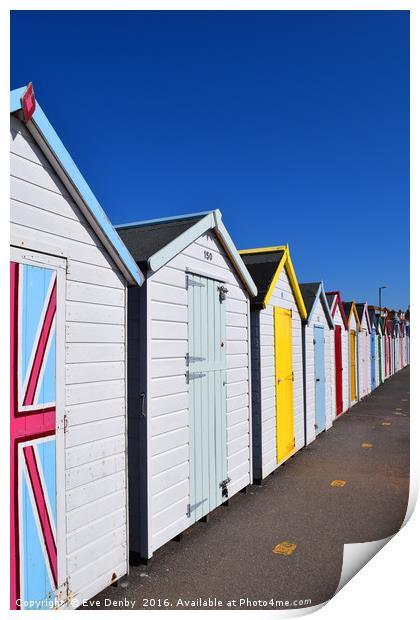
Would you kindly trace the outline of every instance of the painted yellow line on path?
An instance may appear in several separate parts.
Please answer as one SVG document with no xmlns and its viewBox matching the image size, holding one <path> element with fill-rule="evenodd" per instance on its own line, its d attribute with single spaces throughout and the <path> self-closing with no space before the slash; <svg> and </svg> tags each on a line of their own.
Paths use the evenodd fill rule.
<svg viewBox="0 0 420 620">
<path fill-rule="evenodd" d="M 273 549 L 273 553 L 282 555 L 289 556 L 293 554 L 297 546 L 296 544 L 288 541 L 284 541 L 282 542 L 277 544 Z"/>
</svg>

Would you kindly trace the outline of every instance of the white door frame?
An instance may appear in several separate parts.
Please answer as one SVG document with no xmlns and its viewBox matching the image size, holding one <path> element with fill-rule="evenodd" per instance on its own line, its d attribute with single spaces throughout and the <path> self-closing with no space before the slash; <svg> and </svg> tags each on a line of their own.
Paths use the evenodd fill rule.
<svg viewBox="0 0 420 620">
<path fill-rule="evenodd" d="M 57 565 L 58 597 L 61 598 L 61 589 L 64 599 L 67 595 L 66 586 L 62 587 L 66 580 L 66 531 L 65 508 L 65 430 L 64 426 L 65 414 L 65 306 L 66 270 L 67 260 L 62 258 L 11 246 L 10 251 L 10 261 L 36 266 L 47 267 L 56 271 L 57 277 L 56 343 L 56 490 L 57 512 L 56 518 L 57 538 Z"/>
</svg>

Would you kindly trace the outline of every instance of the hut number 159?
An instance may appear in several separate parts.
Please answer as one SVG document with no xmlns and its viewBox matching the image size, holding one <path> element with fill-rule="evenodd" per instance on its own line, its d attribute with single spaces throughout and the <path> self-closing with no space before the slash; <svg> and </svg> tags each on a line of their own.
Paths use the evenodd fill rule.
<svg viewBox="0 0 420 620">
<path fill-rule="evenodd" d="M 209 250 L 204 250 L 204 258 L 207 260 L 212 261 L 212 252 L 208 251 Z"/>
</svg>

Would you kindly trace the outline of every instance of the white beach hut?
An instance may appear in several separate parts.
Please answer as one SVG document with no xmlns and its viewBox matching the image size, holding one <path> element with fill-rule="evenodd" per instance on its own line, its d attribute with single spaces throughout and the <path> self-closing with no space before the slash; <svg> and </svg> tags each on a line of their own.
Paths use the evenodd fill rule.
<svg viewBox="0 0 420 620">
<path fill-rule="evenodd" d="M 252 353 L 253 436 L 254 481 L 260 482 L 305 445 L 302 331 L 302 321 L 308 317 L 291 259 L 289 247 L 285 246 L 244 250 L 240 253 L 258 288 L 258 294 L 251 303 Z"/>
<path fill-rule="evenodd" d="M 10 92 L 11 242 L 11 499 L 11 609 L 24 608 L 31 601 L 35 608 L 72 607 L 71 601 L 91 597 L 125 574 L 128 569 L 126 439 L 126 323 L 127 285 L 141 285 L 143 276 L 40 107 L 30 86 Z"/>
<path fill-rule="evenodd" d="M 339 291 L 327 292 L 326 295 L 335 327 L 334 336 L 334 346 L 335 354 L 334 358 L 335 380 L 335 416 L 339 416 L 349 409 L 350 403 L 349 378 L 349 337 L 347 319 Z"/>
<path fill-rule="evenodd" d="M 360 327 L 358 335 L 358 372 L 360 389 L 359 390 L 359 400 L 369 395 L 372 389 L 371 374 L 372 365 L 371 360 L 371 343 L 370 339 L 371 335 L 371 328 L 367 303 L 356 303 L 356 308 L 359 319 Z"/>
<path fill-rule="evenodd" d="M 250 298 L 257 290 L 222 221 L 220 211 L 215 211 L 118 226 L 119 233 L 146 277 L 145 285 L 129 293 L 129 471 L 130 493 L 130 557 L 133 564 L 147 562 L 155 551 L 252 482 L 250 343 Z"/>
<path fill-rule="evenodd" d="M 307 445 L 313 441 L 318 434 L 331 427 L 335 416 L 335 368 L 334 323 L 325 293 L 322 281 L 313 283 L 299 283 L 300 288 L 308 316 L 303 325 L 303 351 L 305 402 L 305 444 Z"/>
</svg>

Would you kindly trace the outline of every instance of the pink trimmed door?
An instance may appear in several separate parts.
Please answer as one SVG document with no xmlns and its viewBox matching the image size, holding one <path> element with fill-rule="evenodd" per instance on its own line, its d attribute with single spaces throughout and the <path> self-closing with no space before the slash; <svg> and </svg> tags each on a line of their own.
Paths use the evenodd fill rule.
<svg viewBox="0 0 420 620">
<path fill-rule="evenodd" d="M 57 508 L 56 441 L 56 322 L 57 300 L 57 270 L 38 264 L 29 264 L 12 261 L 10 266 L 10 460 L 11 558 L 11 609 L 35 608 L 42 609 L 49 608 L 54 600 L 57 587 Z"/>
</svg>

